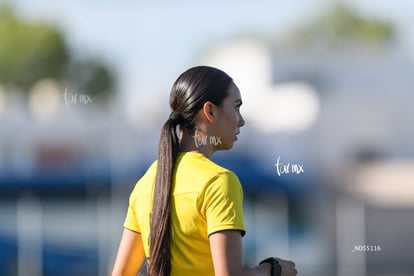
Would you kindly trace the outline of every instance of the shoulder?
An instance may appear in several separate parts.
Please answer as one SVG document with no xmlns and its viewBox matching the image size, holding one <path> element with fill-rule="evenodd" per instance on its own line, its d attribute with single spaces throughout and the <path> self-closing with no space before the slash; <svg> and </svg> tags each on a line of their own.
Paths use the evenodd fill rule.
<svg viewBox="0 0 414 276">
<path fill-rule="evenodd" d="M 236 174 L 230 170 L 219 165 L 213 161 L 209 159 L 200 153 L 189 152 L 191 153 L 185 153 L 180 155 L 177 161 L 177 169 L 176 171 L 179 176 L 185 175 L 189 177 L 193 176 L 193 178 L 205 183 L 211 182 L 219 180 L 223 181 L 236 182 L 240 182 Z"/>
<path fill-rule="evenodd" d="M 227 196 L 231 194 L 238 194 L 242 195 L 243 193 L 241 184 L 236 174 L 229 170 L 225 170 L 216 172 L 210 176 L 204 187 L 204 193 L 209 194 L 213 194 L 217 193 L 222 195 Z"/>
<path fill-rule="evenodd" d="M 154 161 L 148 168 L 146 172 L 144 174 L 136 183 L 134 187 L 131 195 L 137 196 L 136 195 L 137 193 L 141 193 L 150 194 L 152 191 L 153 186 L 155 179 L 157 168 L 157 161 Z"/>
<path fill-rule="evenodd" d="M 185 153 L 181 153 L 177 161 L 177 171 L 180 172 L 186 171 L 195 173 L 199 176 L 210 178 L 224 177 L 235 178 L 237 179 L 237 176 L 230 170 L 219 165 L 202 154 L 193 152 L 189 152 Z"/>
</svg>

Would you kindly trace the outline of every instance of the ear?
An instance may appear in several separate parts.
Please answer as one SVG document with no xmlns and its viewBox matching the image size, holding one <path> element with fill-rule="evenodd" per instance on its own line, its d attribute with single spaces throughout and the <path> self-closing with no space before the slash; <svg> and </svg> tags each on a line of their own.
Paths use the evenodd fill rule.
<svg viewBox="0 0 414 276">
<path fill-rule="evenodd" d="M 217 114 L 216 106 L 211 102 L 210 101 L 206 101 L 208 102 L 204 103 L 202 111 L 204 115 L 208 122 L 212 124 L 213 123 L 215 122 Z"/>
</svg>

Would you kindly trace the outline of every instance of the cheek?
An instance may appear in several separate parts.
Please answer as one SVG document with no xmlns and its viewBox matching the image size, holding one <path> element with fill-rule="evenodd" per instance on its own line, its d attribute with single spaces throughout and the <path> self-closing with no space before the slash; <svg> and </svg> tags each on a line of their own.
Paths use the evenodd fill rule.
<svg viewBox="0 0 414 276">
<path fill-rule="evenodd" d="M 226 112 L 224 117 L 222 118 L 224 119 L 223 122 L 225 123 L 225 127 L 228 129 L 233 128 L 235 126 L 237 126 L 238 118 L 237 113 L 235 111 L 229 110 L 230 111 Z"/>
<path fill-rule="evenodd" d="M 232 124 L 236 127 L 238 126 L 239 118 L 239 113 L 237 111 L 233 111 L 231 114 L 231 118 Z"/>
</svg>

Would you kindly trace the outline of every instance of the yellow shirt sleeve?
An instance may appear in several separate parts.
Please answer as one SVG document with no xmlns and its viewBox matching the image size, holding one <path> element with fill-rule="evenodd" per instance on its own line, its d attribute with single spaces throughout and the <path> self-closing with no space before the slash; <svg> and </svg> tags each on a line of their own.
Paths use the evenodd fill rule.
<svg viewBox="0 0 414 276">
<path fill-rule="evenodd" d="M 210 182 L 206 187 L 204 194 L 204 199 L 202 205 L 201 212 L 205 217 L 207 224 L 207 234 L 209 235 L 215 232 L 226 230 L 240 230 L 244 236 L 245 230 L 242 207 L 243 195 L 243 191 L 239 180 L 235 174 L 229 171 L 220 173 L 216 177 L 212 178 Z"/>
<path fill-rule="evenodd" d="M 155 179 L 156 170 L 157 166 L 157 162 L 153 162 L 144 175 L 138 180 L 133 189 L 130 195 L 129 200 L 129 204 L 127 214 L 124 223 L 124 227 L 128 229 L 142 234 L 142 230 L 146 230 L 146 220 L 143 220 L 143 216 L 145 216 L 150 213 L 150 209 L 152 208 L 151 200 L 149 196 L 152 190 L 152 185 L 147 185 L 153 183 L 153 179 Z"/>
<path fill-rule="evenodd" d="M 137 194 L 135 190 L 137 188 L 134 188 L 129 198 L 129 204 L 127 213 L 126 218 L 124 223 L 124 227 L 128 229 L 136 232 L 141 233 L 141 229 L 140 228 L 137 220 L 137 216 L 135 211 L 136 197 Z"/>
</svg>

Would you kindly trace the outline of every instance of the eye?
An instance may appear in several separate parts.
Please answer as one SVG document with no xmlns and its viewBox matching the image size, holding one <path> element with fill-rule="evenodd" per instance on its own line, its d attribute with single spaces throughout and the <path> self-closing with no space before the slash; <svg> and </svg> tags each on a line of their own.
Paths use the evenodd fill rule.
<svg viewBox="0 0 414 276">
<path fill-rule="evenodd" d="M 238 112 L 239 111 L 242 104 L 242 101 L 240 100 L 236 100 L 235 103 L 235 108 Z"/>
</svg>

